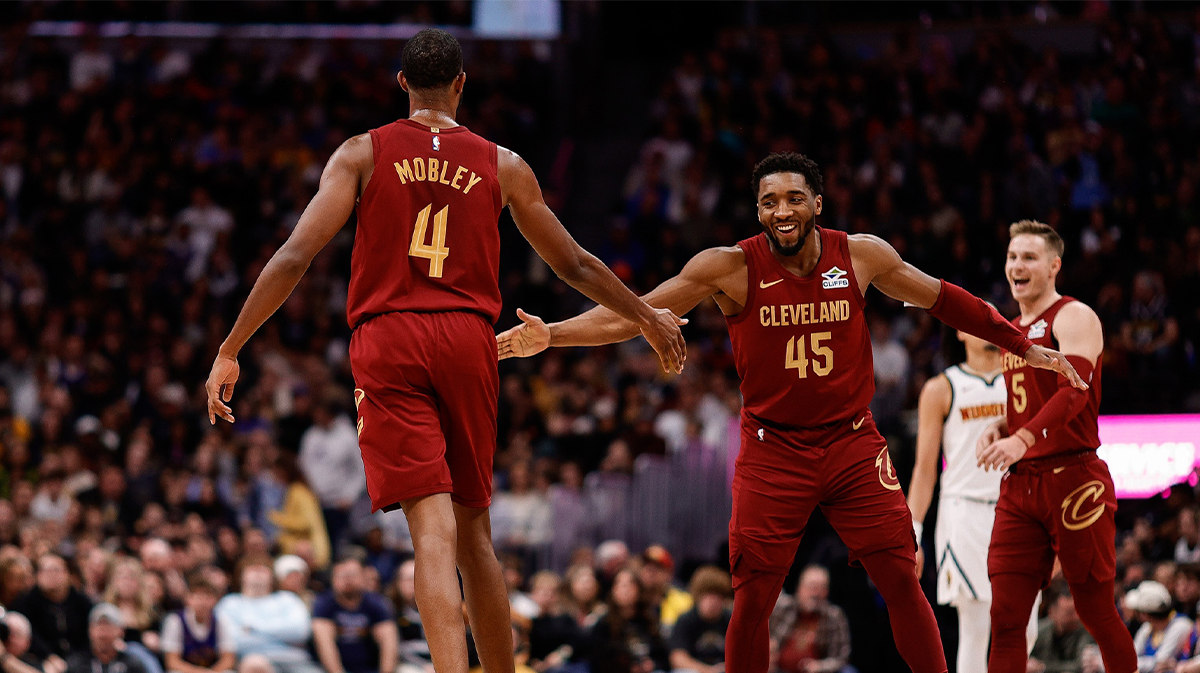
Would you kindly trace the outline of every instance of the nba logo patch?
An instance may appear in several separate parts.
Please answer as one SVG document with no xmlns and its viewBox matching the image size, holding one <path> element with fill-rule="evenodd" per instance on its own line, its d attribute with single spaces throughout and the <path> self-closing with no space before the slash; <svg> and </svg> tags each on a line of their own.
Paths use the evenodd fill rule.
<svg viewBox="0 0 1200 673">
<path fill-rule="evenodd" d="M 434 151 L 440 151 L 440 139 L 437 135 L 432 138 L 432 146 Z"/>
<path fill-rule="evenodd" d="M 1028 339 L 1036 339 L 1044 337 L 1048 326 L 1045 320 L 1043 318 L 1030 326 L 1028 334 Z"/>
</svg>

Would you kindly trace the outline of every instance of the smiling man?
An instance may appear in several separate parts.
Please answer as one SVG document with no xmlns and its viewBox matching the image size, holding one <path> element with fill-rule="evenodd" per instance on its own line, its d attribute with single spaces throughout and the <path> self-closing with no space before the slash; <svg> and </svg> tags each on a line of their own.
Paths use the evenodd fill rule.
<svg viewBox="0 0 1200 673">
<path fill-rule="evenodd" d="M 867 287 L 873 285 L 889 296 L 923 308 L 952 327 L 987 340 L 1023 357 L 1031 366 L 1061 371 L 1073 384 L 1085 387 L 1061 353 L 1032 343 L 985 302 L 904 262 L 889 244 L 872 235 L 851 235 L 815 226 L 822 207 L 822 175 L 814 162 L 801 154 L 773 153 L 755 167 L 752 181 L 762 233 L 733 245 L 699 252 L 680 273 L 644 297 L 651 306 L 667 307 L 680 316 L 711 295 L 726 316 L 743 394 L 742 444 L 734 478 L 730 546 L 735 605 L 727 640 L 726 669 L 729 673 L 766 673 L 769 651 L 768 621 L 811 512 L 818 505 L 850 549 L 852 561 L 861 562 L 887 602 L 896 645 L 915 673 L 944 673 L 947 668 L 934 615 L 917 581 L 913 523 L 884 442 L 867 410 L 874 391 L 871 344 L 863 311 Z M 637 336 L 637 327 L 602 307 L 551 326 L 518 310 L 524 324 L 497 336 L 500 358 L 529 356 L 551 346 L 590 346 L 623 341 Z"/>
<path fill-rule="evenodd" d="M 1056 230 L 1042 223 L 1024 220 L 1011 225 L 1005 272 L 1021 313 L 1012 323 L 1033 342 L 1057 347 L 1091 386 L 1086 392 L 1060 384 L 1056 377 L 1029 368 L 1029 363 L 1010 353 L 1002 358 L 1007 391 L 1007 414 L 983 432 L 976 449 L 978 464 L 988 469 L 1009 467 L 1001 485 L 988 556 L 988 572 L 992 588 L 990 673 L 1019 673 L 1026 670 L 1025 623 L 1038 592 L 1049 584 L 1056 554 L 1082 622 L 1100 646 L 1106 672 L 1133 673 L 1138 665 L 1133 643 L 1114 604 L 1116 495 L 1108 467 L 1097 455 L 1101 362 L 1104 340 L 1100 319 L 1089 306 L 1056 292 L 1055 283 L 1065 245 Z"/>
</svg>

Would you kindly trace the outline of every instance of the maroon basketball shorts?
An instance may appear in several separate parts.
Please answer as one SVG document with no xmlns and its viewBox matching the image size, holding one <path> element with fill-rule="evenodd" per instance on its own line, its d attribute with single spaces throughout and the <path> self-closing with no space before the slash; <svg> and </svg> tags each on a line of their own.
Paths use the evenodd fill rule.
<svg viewBox="0 0 1200 673">
<path fill-rule="evenodd" d="M 349 351 L 356 390 L 359 441 L 373 510 L 388 507 L 404 500 L 439 493 L 450 493 L 455 503 L 469 507 L 488 507 L 491 500 L 493 459 L 496 447 L 498 384 L 497 358 L 493 326 L 482 316 L 469 312 L 419 313 L 395 312 L 379 315 L 360 325 L 353 333 Z"/>
<path fill-rule="evenodd" d="M 747 572 L 787 573 L 792 563 L 804 530 L 813 509 L 818 506 L 850 550 L 852 562 L 868 554 L 889 548 L 906 548 L 915 554 L 916 547 L 911 516 L 892 465 L 885 440 L 878 432 L 869 411 L 865 409 L 848 420 L 814 428 L 786 430 L 770 427 L 743 413 L 741 450 L 736 463 L 733 485 L 733 508 L 730 526 L 730 560 L 736 586 Z"/>
<path fill-rule="evenodd" d="M 1117 503 L 1113 482 L 1106 464 L 1092 450 L 1079 453 L 1016 462 L 1003 478 L 988 556 L 989 577 L 1004 573 L 1030 574 L 1040 578 L 1044 589 L 1051 576 L 1055 555 L 1059 557 L 1065 579 L 1073 585 L 1091 580 L 1106 581 L 1114 579 L 1116 571 L 1115 544 L 1115 515 Z"/>
</svg>

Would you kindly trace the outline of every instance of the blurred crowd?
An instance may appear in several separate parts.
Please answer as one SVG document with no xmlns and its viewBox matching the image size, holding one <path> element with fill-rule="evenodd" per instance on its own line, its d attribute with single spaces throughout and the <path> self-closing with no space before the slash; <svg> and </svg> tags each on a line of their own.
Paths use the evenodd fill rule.
<svg viewBox="0 0 1200 673">
<path fill-rule="evenodd" d="M 352 225 L 318 257 L 293 296 L 242 352 L 234 425 L 206 423 L 202 385 L 215 352 L 254 280 L 313 194 L 325 159 L 342 139 L 407 114 L 407 101 L 395 81 L 401 44 L 172 42 L 124 38 L 33 39 L 18 23 L 0 41 L 0 604 L 6 608 L 5 673 L 100 673 L 231 670 L 286 673 L 429 670 L 412 594 L 411 544 L 401 515 L 369 512 L 354 425 L 344 308 Z M 939 38 L 900 32 L 881 53 L 842 54 L 832 40 L 805 32 L 727 29 L 705 48 L 680 53 L 645 108 L 652 125 L 598 254 L 631 285 L 645 291 L 675 273 L 700 246 L 725 245 L 757 231 L 748 182 L 750 167 L 770 150 L 802 150 L 825 171 L 823 226 L 880 234 L 914 263 L 1011 309 L 1002 264 L 1008 222 L 1033 216 L 1055 225 L 1069 242 L 1059 287 L 1098 308 L 1107 330 L 1105 411 L 1197 411 L 1200 261 L 1200 27 L 1132 14 L 1118 20 L 1097 14 L 1097 43 L 1085 57 L 1031 50 L 1002 31 L 981 31 L 963 54 Z M 512 595 L 515 657 L 537 671 L 719 671 L 731 594 L 719 541 L 728 495 L 660 503 L 682 522 L 658 529 L 620 494 L 687 491 L 703 473 L 726 493 L 740 403 L 724 321 L 712 302 L 690 315 L 688 369 L 668 378 L 642 341 L 503 363 L 493 527 Z M 851 646 L 885 632 L 886 616 L 863 574 L 845 568 L 846 551 L 817 516 L 771 627 L 779 671 L 884 670 L 888 648 Z M 569 180 L 552 127 L 550 45 L 471 41 L 463 124 L 532 158 L 553 207 L 568 197 Z M 1169 499 L 1131 507 L 1120 544 L 1130 626 L 1146 631 L 1145 642 L 1194 642 L 1179 619 L 1196 617 L 1200 539 L 1192 490 L 1180 487 Z M 903 471 L 917 389 L 954 358 L 931 319 L 874 295 L 870 300 L 877 384 L 876 414 Z M 507 223 L 502 281 L 508 322 L 516 305 L 558 319 L 585 307 L 513 238 Z M 1053 672 L 1056 660 L 1092 661 L 1061 592 L 1048 594 L 1038 660 Z M 701 509 L 716 521 L 689 529 Z"/>
</svg>

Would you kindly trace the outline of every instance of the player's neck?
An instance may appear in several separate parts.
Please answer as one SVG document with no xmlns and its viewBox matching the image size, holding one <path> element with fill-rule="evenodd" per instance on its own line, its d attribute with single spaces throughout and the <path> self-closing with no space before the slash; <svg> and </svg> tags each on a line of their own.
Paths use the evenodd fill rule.
<svg viewBox="0 0 1200 673">
<path fill-rule="evenodd" d="M 812 273 L 820 259 L 822 250 L 822 242 L 819 230 L 814 226 L 797 254 L 789 256 L 782 255 L 771 238 L 768 235 L 769 247 L 771 253 L 787 271 L 801 277 L 805 277 Z"/>
<path fill-rule="evenodd" d="M 425 100 L 413 99 L 410 103 L 410 112 L 409 119 L 430 127 L 439 128 L 449 128 L 459 126 L 455 119 L 456 107 L 452 102 L 441 100 Z"/>
<path fill-rule="evenodd" d="M 986 351 L 982 353 L 976 353 L 968 352 L 966 361 L 959 366 L 971 374 L 987 379 L 999 373 L 1001 369 L 1001 358 L 999 353 L 991 353 Z"/>
<path fill-rule="evenodd" d="M 1054 287 L 1050 287 L 1046 292 L 1034 298 L 1029 298 L 1023 301 L 1018 299 L 1021 317 L 1021 322 L 1025 324 L 1043 313 L 1062 297 Z"/>
</svg>

